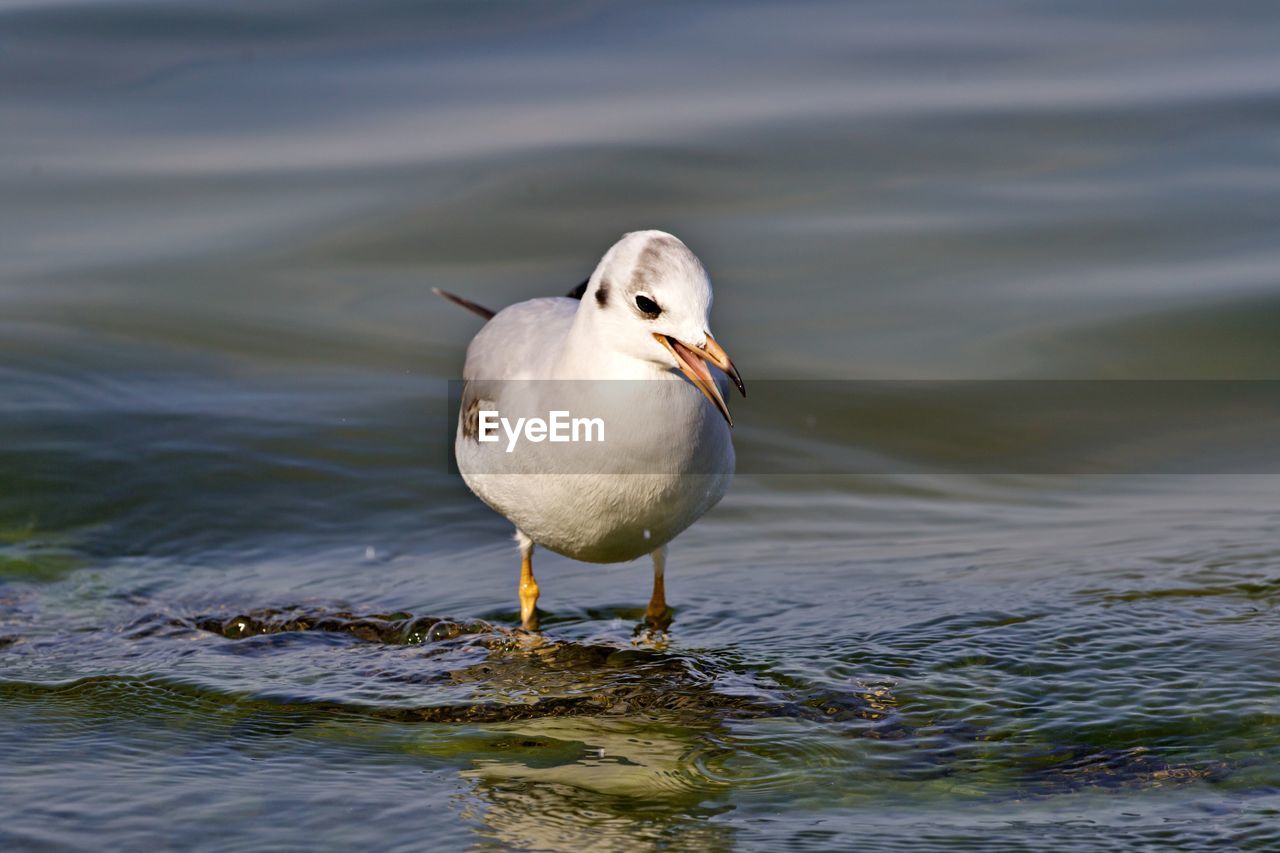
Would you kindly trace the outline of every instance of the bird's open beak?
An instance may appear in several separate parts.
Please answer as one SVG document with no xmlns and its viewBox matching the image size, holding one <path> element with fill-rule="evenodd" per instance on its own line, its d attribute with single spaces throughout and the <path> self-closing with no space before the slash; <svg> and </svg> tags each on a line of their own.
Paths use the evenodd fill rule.
<svg viewBox="0 0 1280 853">
<path fill-rule="evenodd" d="M 742 395 L 746 396 L 745 386 L 736 368 L 724 350 L 708 332 L 704 347 L 691 347 L 669 336 L 655 333 L 654 337 L 675 356 L 682 372 L 716 407 L 732 428 L 733 422 L 726 404 L 706 364 L 710 362 L 724 372 L 734 383 Z"/>
</svg>

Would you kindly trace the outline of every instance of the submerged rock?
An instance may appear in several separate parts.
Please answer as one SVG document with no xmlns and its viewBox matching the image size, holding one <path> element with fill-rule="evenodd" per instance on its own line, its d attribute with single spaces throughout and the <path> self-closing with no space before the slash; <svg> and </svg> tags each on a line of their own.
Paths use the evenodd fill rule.
<svg viewBox="0 0 1280 853">
<path fill-rule="evenodd" d="M 346 635 L 362 642 L 398 646 L 422 646 L 435 668 L 433 677 L 418 679 L 405 675 L 394 676 L 399 681 L 424 681 L 471 687 L 476 702 L 422 705 L 418 707 L 344 706 L 344 710 L 383 720 L 438 722 L 492 722 L 566 716 L 659 714 L 689 719 L 787 717 L 829 721 L 881 721 L 887 718 L 885 696 L 835 695 L 809 689 L 793 690 L 759 673 L 739 673 L 704 657 L 643 646 L 625 646 L 557 640 L 476 620 L 462 622 L 401 612 L 366 615 L 301 607 L 284 607 L 238 613 L 232 616 L 206 615 L 186 620 L 190 627 L 238 641 L 266 635 L 311 632 Z M 440 659 L 443 647 L 457 652 L 456 661 Z"/>
</svg>

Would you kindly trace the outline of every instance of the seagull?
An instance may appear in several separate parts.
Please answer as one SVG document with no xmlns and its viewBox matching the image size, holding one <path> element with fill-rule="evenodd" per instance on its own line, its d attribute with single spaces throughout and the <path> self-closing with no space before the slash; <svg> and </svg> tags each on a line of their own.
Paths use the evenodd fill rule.
<svg viewBox="0 0 1280 853">
<path fill-rule="evenodd" d="M 735 462 L 725 376 L 746 396 L 739 371 L 708 329 L 713 287 L 701 262 L 681 240 L 660 230 L 628 232 L 606 252 L 590 277 L 566 296 L 529 299 L 496 312 L 437 288 L 434 293 L 486 319 L 467 349 L 454 451 L 460 475 L 477 497 L 513 523 L 521 562 L 519 592 L 522 628 L 537 631 L 539 588 L 531 566 L 535 545 L 584 562 L 619 563 L 651 555 L 654 572 L 653 591 L 642 624 L 661 631 L 670 626 L 672 612 L 666 603 L 664 577 L 668 543 L 719 502 L 729 487 Z M 600 443 L 542 441 L 528 428 L 521 443 L 492 433 L 493 419 L 558 411 L 599 417 Z M 710 364 L 724 375 L 712 375 Z"/>
</svg>

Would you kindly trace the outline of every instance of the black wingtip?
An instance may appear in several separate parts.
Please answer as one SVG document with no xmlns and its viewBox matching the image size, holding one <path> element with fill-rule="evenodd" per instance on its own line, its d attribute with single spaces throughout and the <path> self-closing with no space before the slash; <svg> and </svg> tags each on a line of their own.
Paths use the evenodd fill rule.
<svg viewBox="0 0 1280 853">
<path fill-rule="evenodd" d="M 453 303 L 470 311 L 487 320 L 495 316 L 496 312 L 491 310 L 471 301 L 441 289 L 432 287 L 432 292 L 441 297 Z"/>
<path fill-rule="evenodd" d="M 580 300 L 584 297 L 590 281 L 589 277 L 578 285 L 566 295 L 569 298 Z"/>
</svg>

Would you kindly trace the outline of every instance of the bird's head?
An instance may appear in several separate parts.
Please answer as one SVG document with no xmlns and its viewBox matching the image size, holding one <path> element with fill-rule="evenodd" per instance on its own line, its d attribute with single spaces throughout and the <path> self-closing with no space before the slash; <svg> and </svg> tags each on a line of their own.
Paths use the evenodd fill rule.
<svg viewBox="0 0 1280 853">
<path fill-rule="evenodd" d="M 745 387 L 735 366 L 709 331 L 709 315 L 712 302 L 712 286 L 701 263 L 682 241 L 667 233 L 653 230 L 628 233 L 607 252 L 590 279 L 579 312 L 588 312 L 589 324 L 619 352 L 668 370 L 679 371 L 709 399 L 732 427 L 732 421 L 725 402 L 707 366 L 708 362 L 723 371 L 745 397 Z"/>
</svg>

